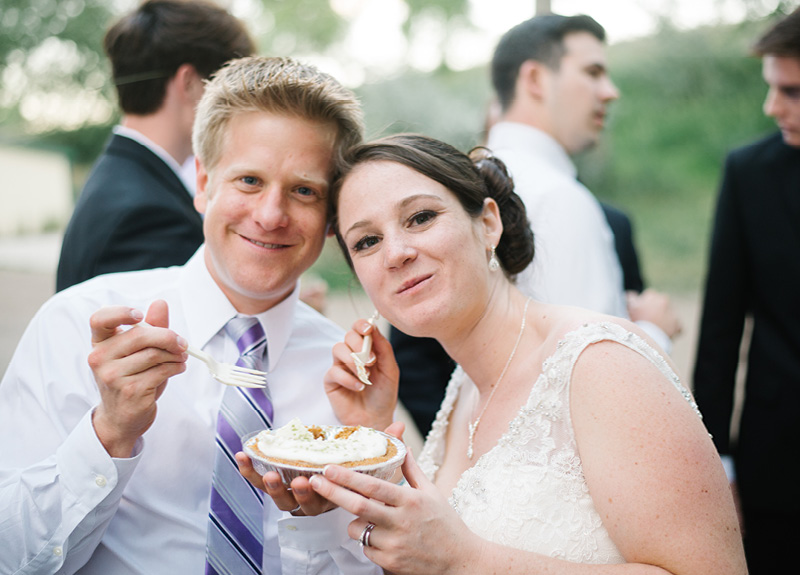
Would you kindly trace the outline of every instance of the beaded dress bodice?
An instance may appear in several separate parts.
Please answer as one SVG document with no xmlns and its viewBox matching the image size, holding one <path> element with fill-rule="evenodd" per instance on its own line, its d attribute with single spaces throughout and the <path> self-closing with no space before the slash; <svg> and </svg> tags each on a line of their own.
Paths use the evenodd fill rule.
<svg viewBox="0 0 800 575">
<path fill-rule="evenodd" d="M 496 445 L 462 474 L 448 501 L 473 532 L 490 541 L 579 563 L 623 563 L 624 559 L 611 539 L 592 501 L 584 476 L 571 421 L 569 400 L 570 380 L 574 365 L 582 351 L 592 343 L 609 340 L 622 344 L 647 358 L 676 386 L 698 414 L 697 406 L 663 357 L 640 337 L 611 322 L 585 324 L 564 336 L 554 352 L 545 362 L 527 400 Z M 432 481 L 444 456 L 445 440 L 449 418 L 467 375 L 459 366 L 451 378 L 445 397 L 419 459 L 419 466 Z"/>
</svg>

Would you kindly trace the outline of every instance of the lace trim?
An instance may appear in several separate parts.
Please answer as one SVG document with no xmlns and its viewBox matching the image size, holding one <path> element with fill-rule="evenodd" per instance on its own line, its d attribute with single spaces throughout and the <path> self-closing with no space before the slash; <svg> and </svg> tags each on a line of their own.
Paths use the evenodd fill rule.
<svg viewBox="0 0 800 575">
<path fill-rule="evenodd" d="M 542 366 L 542 371 L 532 388 L 528 398 L 495 446 L 479 458 L 474 465 L 463 473 L 449 497 L 450 504 L 476 533 L 502 544 L 583 562 L 614 562 L 622 560 L 593 505 L 583 474 L 569 411 L 569 383 L 574 366 L 583 350 L 591 344 L 606 340 L 622 344 L 650 360 L 679 391 L 699 417 L 700 413 L 690 393 L 682 384 L 665 359 L 642 338 L 613 322 L 598 322 L 584 325 L 566 334 Z M 467 376 L 459 365 L 453 373 L 442 404 L 419 459 L 422 470 L 433 481 L 444 457 L 444 442 L 450 415 Z"/>
</svg>

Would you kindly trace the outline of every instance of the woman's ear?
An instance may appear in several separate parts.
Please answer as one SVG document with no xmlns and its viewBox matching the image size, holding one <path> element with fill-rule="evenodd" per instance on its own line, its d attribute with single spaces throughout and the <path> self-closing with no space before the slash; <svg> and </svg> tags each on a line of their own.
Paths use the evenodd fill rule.
<svg viewBox="0 0 800 575">
<path fill-rule="evenodd" d="M 499 242 L 503 232 L 503 227 L 498 204 L 493 198 L 486 198 L 483 205 L 483 209 L 480 217 L 483 228 L 484 234 L 488 244 L 495 247 Z"/>
</svg>

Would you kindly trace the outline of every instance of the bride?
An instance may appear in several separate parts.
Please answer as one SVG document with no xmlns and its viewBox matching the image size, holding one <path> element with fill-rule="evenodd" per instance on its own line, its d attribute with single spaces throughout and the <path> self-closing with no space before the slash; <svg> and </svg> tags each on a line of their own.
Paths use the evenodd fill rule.
<svg viewBox="0 0 800 575">
<path fill-rule="evenodd" d="M 436 338 L 458 365 L 418 462 L 409 454 L 402 469 L 409 485 L 396 485 L 331 465 L 310 483 L 315 493 L 359 516 L 347 529 L 370 559 L 391 573 L 610 573 L 737 574 L 747 572 L 732 497 L 721 463 L 690 394 L 680 382 L 669 359 L 632 322 L 575 308 L 543 304 L 525 297 L 512 281 L 533 259 L 533 241 L 523 207 L 501 162 L 479 149 L 472 159 L 443 143 L 419 135 L 398 135 L 360 146 L 351 153 L 347 169 L 333 192 L 336 233 L 347 259 L 379 313 L 404 333 Z M 325 380 L 329 395 L 361 389 L 350 352 L 360 350 L 364 334 L 373 334 L 375 362 L 369 370 L 374 387 L 392 389 L 398 372 L 388 340 L 361 319 L 334 350 L 334 363 Z"/>
</svg>

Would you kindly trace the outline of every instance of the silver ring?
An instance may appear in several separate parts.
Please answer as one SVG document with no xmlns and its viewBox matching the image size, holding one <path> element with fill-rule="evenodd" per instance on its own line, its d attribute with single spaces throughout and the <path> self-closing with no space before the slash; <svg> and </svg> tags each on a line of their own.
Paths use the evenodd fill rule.
<svg viewBox="0 0 800 575">
<path fill-rule="evenodd" d="M 293 514 L 301 510 L 301 505 L 298 504 L 295 508 L 289 511 L 290 514 Z"/>
<path fill-rule="evenodd" d="M 363 547 L 370 547 L 370 537 L 371 533 L 375 526 L 375 524 L 370 522 L 364 528 L 360 536 L 359 540 L 359 544 Z"/>
</svg>

